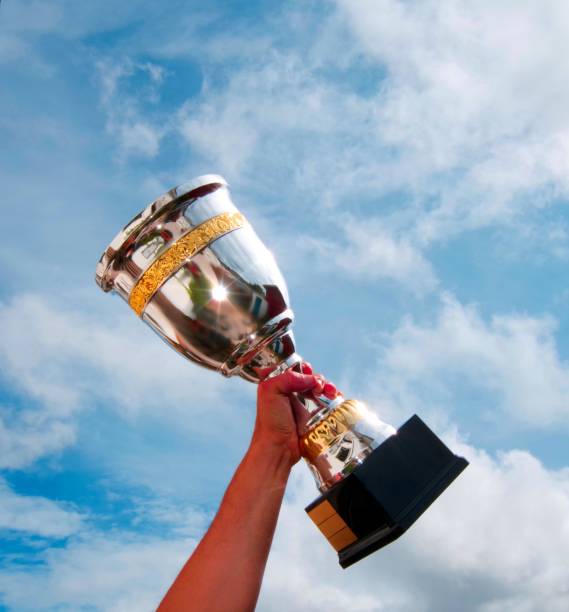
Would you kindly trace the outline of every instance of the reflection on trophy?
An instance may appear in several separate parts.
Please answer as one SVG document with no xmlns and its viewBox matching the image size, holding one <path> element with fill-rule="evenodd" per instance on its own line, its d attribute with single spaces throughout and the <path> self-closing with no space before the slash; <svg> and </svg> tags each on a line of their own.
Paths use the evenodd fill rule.
<svg viewBox="0 0 569 612">
<path fill-rule="evenodd" d="M 96 279 L 103 291 L 116 291 L 148 325 L 179 353 L 203 366 L 229 376 L 238 375 L 252 382 L 260 382 L 262 375 L 274 376 L 289 368 L 299 368 L 302 361 L 297 352 L 292 329 L 293 317 L 286 285 L 273 257 L 232 202 L 225 179 L 208 174 L 169 191 L 136 216 L 110 244 L 97 266 Z M 313 393 L 300 396 L 305 413 L 297 417 L 302 452 L 321 494 L 305 511 L 336 550 L 342 567 L 347 567 L 400 536 L 468 465 L 465 459 L 455 456 L 416 415 L 397 429 L 383 422 L 360 401 L 344 398 L 340 393 L 333 399 Z"/>
</svg>

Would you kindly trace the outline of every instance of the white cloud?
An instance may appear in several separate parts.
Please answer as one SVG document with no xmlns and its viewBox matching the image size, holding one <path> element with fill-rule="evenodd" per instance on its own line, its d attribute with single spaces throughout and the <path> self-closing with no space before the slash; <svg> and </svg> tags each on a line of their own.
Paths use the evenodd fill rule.
<svg viewBox="0 0 569 612">
<path fill-rule="evenodd" d="M 425 191 L 437 192 L 438 202 L 419 219 L 416 230 L 425 242 L 465 229 L 506 222 L 524 210 L 543 203 L 543 193 L 549 201 L 567 193 L 569 156 L 567 147 L 569 84 L 567 64 L 558 60 L 569 52 L 568 7 L 562 3 L 531 0 L 496 3 L 488 1 L 457 5 L 453 0 L 406 3 L 395 0 L 367 1 L 355 3 L 338 0 L 339 12 L 348 20 L 363 52 L 384 68 L 386 77 L 378 99 L 377 138 L 400 151 L 409 182 L 419 181 Z"/>
<path fill-rule="evenodd" d="M 43 540 L 32 545 L 25 554 L 26 564 L 21 564 L 22 552 L 5 556 L 0 577 L 0 604 L 11 610 L 54 610 L 58 609 L 122 611 L 154 609 L 177 574 L 211 520 L 211 515 L 187 503 L 152 497 L 129 498 L 124 513 L 113 515 L 112 527 L 105 531 L 94 528 L 89 519 L 110 518 L 99 515 L 84 517 L 69 505 L 34 496 L 24 496 L 13 493 L 0 476 L 0 530 L 9 536 L 18 531 L 27 536 L 41 536 Z M 121 530 L 116 524 L 127 519 L 130 529 Z M 120 503 L 125 501 L 123 493 L 118 493 Z M 67 540 L 49 543 L 52 538 Z M 111 497 L 117 496 L 112 490 L 107 490 Z"/>
<path fill-rule="evenodd" d="M 471 611 L 523 610 L 527 612 L 561 612 L 569 606 L 567 551 L 569 544 L 569 470 L 548 471 L 533 456 L 523 451 L 510 451 L 493 456 L 464 444 L 451 435 L 445 438 L 454 451 L 467 457 L 471 465 L 401 539 L 348 569 L 340 570 L 335 553 L 305 515 L 303 507 L 316 497 L 314 485 L 306 472 L 298 473 L 294 481 L 292 494 L 282 510 L 276 539 L 267 569 L 259 610 L 265 612 L 280 611 L 285 600 L 288 607 L 302 612 L 348 608 L 361 612 L 390 610 L 394 612 Z"/>
<path fill-rule="evenodd" d="M 304 612 L 342 609 L 345 605 L 357 612 L 420 612 L 441 611 L 490 612 L 508 610 L 563 612 L 568 604 L 566 550 L 569 545 L 569 469 L 548 470 L 530 453 L 515 450 L 492 455 L 461 442 L 453 433 L 444 436 L 448 445 L 471 462 L 468 468 L 401 539 L 346 570 L 339 569 L 336 554 L 305 515 L 303 508 L 317 496 L 314 484 L 304 465 L 295 471 L 283 509 L 261 592 L 259 612 L 280 612 L 284 600 L 288 608 Z M 66 606 L 75 609 L 113 610 L 152 609 L 163 595 L 205 528 L 204 517 L 188 508 L 180 514 L 159 503 L 148 507 L 151 518 L 165 521 L 170 526 L 181 523 L 176 535 L 159 537 L 115 531 L 104 534 L 86 531 L 70 539 L 64 547 L 49 549 L 39 554 L 38 563 L 26 568 L 9 565 L 0 577 L 0 590 L 10 610 L 50 610 Z"/>
<path fill-rule="evenodd" d="M 280 169 L 289 176 L 298 169 L 301 173 L 309 153 L 314 154 L 322 148 L 323 142 L 349 136 L 352 126 L 347 122 L 339 122 L 342 113 L 353 120 L 359 111 L 357 97 L 347 93 L 338 98 L 335 85 L 318 78 L 302 60 L 294 54 L 283 54 L 274 51 L 254 66 L 248 65 L 234 72 L 221 88 L 206 82 L 199 97 L 183 107 L 179 114 L 179 130 L 190 146 L 205 157 L 219 164 L 221 171 L 240 181 L 239 173 L 263 181 L 262 170 L 269 170 L 273 175 Z M 301 154 L 296 165 L 290 165 L 297 154 Z M 312 142 L 313 150 L 307 151 L 308 140 Z"/>
<path fill-rule="evenodd" d="M 134 518 L 132 522 L 133 526 L 144 524 L 160 525 L 161 532 L 169 531 L 179 537 L 192 537 L 204 533 L 213 518 L 213 514 L 198 510 L 190 505 L 160 497 L 161 498 L 145 498 L 128 500 L 133 507 Z"/>
<path fill-rule="evenodd" d="M 50 538 L 64 538 L 79 531 L 82 523 L 81 515 L 63 504 L 55 502 L 44 497 L 20 495 L 11 490 L 4 479 L 0 476 L 0 530 L 11 532 L 24 532 L 30 535 L 35 535 Z"/>
<path fill-rule="evenodd" d="M 48 412 L 29 410 L 18 412 L 12 410 L 6 405 L 1 405 L 0 410 L 0 469 L 16 469 L 25 467 L 31 464 L 39 458 L 59 451 L 75 442 L 75 430 L 73 424 L 52 417 Z"/>
<path fill-rule="evenodd" d="M 569 416 L 569 364 L 560 357 L 556 344 L 554 320 L 548 317 L 538 318 L 520 314 L 494 315 L 489 321 L 485 321 L 474 306 L 464 306 L 449 295 L 445 295 L 436 322 L 424 325 L 407 320 L 389 337 L 380 366 L 395 395 L 413 391 L 415 385 L 421 385 L 422 393 L 425 397 L 441 397 L 441 387 L 449 394 L 466 384 L 491 392 L 493 397 L 498 398 L 499 405 L 512 419 L 537 428 L 565 425 Z"/>
<path fill-rule="evenodd" d="M 569 544 L 569 471 L 547 471 L 533 456 L 518 450 L 492 457 L 448 435 L 449 446 L 469 459 L 472 465 L 401 541 L 344 572 L 337 566 L 335 555 L 304 515 L 303 508 L 317 493 L 305 471 L 283 510 L 278 534 L 265 579 L 259 611 L 280 611 L 283 599 L 299 611 L 321 610 L 350 605 L 353 610 L 364 612 L 389 609 L 394 611 L 465 610 L 490 612 L 507 609 L 562 611 L 567 605 L 565 553 Z M 177 539 L 85 533 L 61 549 L 47 550 L 42 563 L 32 570 L 10 566 L 0 578 L 6 604 L 16 610 L 37 609 L 39 594 L 45 610 L 65 606 L 106 610 L 149 609 L 158 601 L 193 546 L 195 533 L 206 527 L 202 519 L 187 521 L 192 512 L 177 513 L 168 504 L 152 503 L 141 508 L 141 518 L 182 525 Z M 525 378 L 522 396 L 530 398 L 538 393 L 543 406 L 544 389 L 531 390 L 536 379 L 554 380 L 565 372 L 554 347 L 552 322 L 521 317 L 502 317 L 485 324 L 473 307 L 466 308 L 447 297 L 438 321 L 430 328 L 408 323 L 394 333 L 387 353 L 389 366 L 410 377 L 424 377 L 429 368 L 463 367 L 481 380 L 477 366 L 498 372 L 494 384 L 507 386 L 513 377 Z M 7 364 L 11 375 L 21 377 L 31 393 L 40 394 L 45 381 L 54 384 L 44 401 L 57 402 L 57 390 L 62 381 L 62 364 L 72 358 L 75 369 L 84 361 L 96 365 L 105 380 L 124 355 L 129 336 L 98 326 L 86 316 L 49 308 L 41 299 L 26 296 L 1 310 L 10 354 Z M 9 492 L 5 523 L 39 533 L 45 517 L 52 536 L 70 534 L 79 520 L 49 500 L 21 500 Z M 48 354 L 52 360 L 44 381 L 40 367 Z M 129 382 L 111 392 L 128 397 Z M 141 346 L 134 345 L 126 354 L 140 354 Z M 159 369 L 157 375 L 169 380 L 170 374 Z M 18 353 L 17 346 L 27 346 L 29 353 Z M 532 383 L 531 369 L 541 367 Z"/>
<path fill-rule="evenodd" d="M 230 70 L 213 71 L 202 92 L 180 111 L 180 131 L 201 163 L 214 164 L 277 220 L 292 218 L 292 226 L 279 225 L 279 233 L 298 250 L 298 227 L 326 217 L 309 246 L 319 257 L 361 277 L 388 278 L 420 292 L 432 288 L 437 279 L 424 254 L 431 242 L 468 229 L 539 218 L 539 211 L 567 193 L 568 143 L 567 7 L 558 2 L 463 3 L 430 1 L 421 4 L 380 0 L 376 2 L 343 3 L 330 21 L 319 16 L 317 29 L 300 9 L 293 25 L 309 36 L 292 50 L 270 51 L 277 39 L 287 38 L 285 19 L 277 16 L 278 35 L 242 40 L 211 35 L 214 60 L 235 61 Z M 568 472 L 547 470 L 528 454 L 517 450 L 494 457 L 452 441 L 472 462 L 471 467 L 401 541 L 343 573 L 337 566 L 334 554 L 306 518 L 301 507 L 316 496 L 308 479 L 284 508 L 280 530 L 267 573 L 260 610 L 281 610 L 283 601 L 300 611 L 325 609 L 382 610 L 563 611 L 567 610 Z M 225 392 L 229 383 L 182 360 L 138 324 L 124 304 L 113 304 L 107 320 L 90 312 L 88 301 L 68 307 L 65 299 L 22 296 L 0 305 L 0 370 L 16 401 L 5 398 L 0 406 L 0 467 L 19 468 L 74 442 L 79 412 L 97 405 L 133 420 L 151 413 L 208 441 L 210 428 L 239 423 L 227 394 L 218 395 L 218 380 Z M 457 379 L 492 393 L 507 413 L 535 427 L 566 424 L 569 371 L 556 345 L 554 320 L 517 314 L 488 318 L 448 297 L 433 325 L 409 321 L 389 337 L 382 365 L 386 413 L 418 396 L 416 384 L 427 386 L 426 403 L 452 393 Z M 43 566 L 32 569 L 12 566 L 0 578 L 6 601 L 15 609 L 36 609 L 39 601 L 52 608 L 140 609 L 154 605 L 195 542 L 112 533 L 84 533 L 62 549 L 47 551 Z M 164 74 L 159 66 L 113 60 L 101 68 L 103 106 L 122 157 L 154 157 L 170 124 L 154 112 Z M 143 8 L 137 4 L 119 8 L 106 8 L 31 11 L 18 9 L 25 22 L 31 14 L 28 33 L 13 28 L 0 45 L 12 61 L 32 52 L 31 33 L 69 30 L 71 37 L 119 27 Z M 58 503 L 6 492 L 6 521 L 29 533 L 37 532 L 41 516 L 62 536 L 73 533 L 73 512 Z M 166 55 L 184 55 L 184 36 L 195 59 L 202 50 L 198 32 L 182 21 L 180 40 L 154 37 Z M 138 453 L 137 460 L 152 469 L 153 480 L 165 480 L 178 455 L 167 464 L 163 445 L 156 454 Z M 141 512 L 182 526 L 184 513 L 154 502 Z M 368 71 L 372 82 L 363 94 L 349 77 L 353 69 Z M 363 222 L 335 223 L 338 210 L 348 210 Z M 554 227 L 561 253 L 568 236 Z M 195 533 L 193 521 L 179 528 L 182 535 Z M 342 257 L 332 248 L 336 237 L 345 250 Z M 345 35 L 347 16 L 356 38 Z M 205 414 L 215 403 L 216 415 Z M 142 105 L 131 95 L 137 89 Z"/>
<path fill-rule="evenodd" d="M 0 576 L 0 601 L 11 610 L 57 610 L 61 609 L 115 611 L 154 610 L 197 543 L 199 537 L 206 529 L 211 517 L 202 511 L 183 503 L 175 504 L 163 499 L 130 499 L 135 513 L 131 526 L 140 532 L 112 528 L 107 531 L 100 531 L 79 522 L 79 515 L 42 498 L 16 496 L 12 493 L 6 496 L 0 487 L 0 502 L 7 501 L 7 510 L 0 509 L 0 528 L 6 514 L 10 522 L 31 533 L 48 537 L 69 537 L 63 545 L 47 546 L 28 553 L 28 561 L 34 561 L 23 566 L 17 556 L 7 558 Z M 155 533 L 160 535 L 148 535 L 148 526 Z M 10 516 L 20 511 L 24 516 Z"/>
<path fill-rule="evenodd" d="M 129 156 L 153 158 L 158 154 L 161 140 L 168 129 L 161 117 L 162 125 L 153 115 L 156 111 L 156 103 L 160 101 L 160 87 L 165 76 L 165 70 L 160 66 L 150 62 L 137 63 L 127 58 L 122 60 L 108 59 L 100 60 L 95 64 L 101 88 L 101 104 L 107 116 L 106 131 L 117 140 L 120 161 L 125 161 Z"/>
<path fill-rule="evenodd" d="M 379 216 L 390 241 L 407 243 L 417 252 L 459 233 L 485 227 L 519 228 L 522 232 L 542 217 L 539 212 L 568 195 L 569 82 L 566 64 L 558 60 L 569 52 L 566 6 L 553 2 L 470 3 L 459 8 L 453 0 L 431 1 L 419 5 L 391 0 L 376 2 L 336 2 L 338 10 L 318 19 L 317 34 L 293 47 L 257 55 L 254 60 L 241 63 L 223 79 L 207 78 L 201 92 L 180 110 L 180 131 L 193 153 L 220 169 L 237 187 L 264 204 L 292 207 L 296 215 L 329 216 L 331 209 L 357 211 L 368 217 Z M 293 11 L 275 17 L 281 28 L 296 27 L 303 33 L 312 16 Z M 539 247 L 564 257 L 566 237 L 559 237 L 552 249 L 544 240 Z M 275 184 L 287 186 L 275 193 Z"/>
<path fill-rule="evenodd" d="M 218 396 L 218 390 L 229 384 L 216 373 L 206 371 L 188 362 L 160 343 L 155 335 L 137 321 L 125 304 L 111 303 L 112 320 L 103 320 L 102 315 L 92 313 L 88 304 L 83 304 L 84 308 L 66 306 L 64 299 L 51 301 L 38 296 L 18 296 L 8 303 L 0 304 L 0 328 L 3 340 L 0 350 L 0 363 L 4 380 L 23 406 L 17 410 L 6 404 L 0 407 L 0 440 L 6 440 L 0 451 L 1 464 L 8 467 L 22 467 L 45 453 L 54 452 L 73 442 L 77 416 L 83 410 L 103 406 L 126 419 L 136 419 L 145 414 L 157 417 L 181 431 L 203 430 L 209 425 L 198 422 Z M 234 410 L 234 403 L 240 399 L 234 385 L 232 398 L 219 404 L 217 418 L 224 418 Z"/>
<path fill-rule="evenodd" d="M 196 541 L 190 538 L 168 539 L 130 535 L 126 533 L 116 532 L 106 534 L 88 533 L 71 541 L 66 547 L 47 550 L 43 556 L 44 563 L 24 570 L 15 565 L 0 574 L 0 593 L 8 609 L 25 611 L 70 609 L 77 610 L 97 610 L 109 612 L 125 612 L 133 610 L 154 610 L 194 545 Z"/>
<path fill-rule="evenodd" d="M 258 28 L 236 24 L 231 33 L 217 31 L 216 11 L 200 10 L 174 21 L 147 8 L 145 21 L 151 24 L 148 36 L 128 37 L 118 57 L 98 62 L 108 131 L 116 138 L 120 161 L 133 157 L 156 157 L 164 135 L 178 129 L 192 150 L 191 167 L 211 165 L 228 175 L 232 183 L 255 189 L 262 202 L 267 196 L 310 209 L 362 204 L 385 215 L 383 222 L 396 241 L 404 239 L 417 248 L 466 230 L 506 224 L 528 226 L 528 215 L 568 195 L 569 82 L 566 64 L 558 59 L 567 55 L 567 7 L 561 2 L 535 0 L 469 3 L 459 8 L 453 0 L 430 0 L 419 5 L 392 0 L 349 2 L 340 1 L 324 15 L 294 5 L 272 15 Z M 160 114 L 155 104 L 165 72 L 158 64 L 127 59 L 137 51 L 147 56 L 198 57 L 205 78 L 200 92 L 185 103 L 174 121 Z M 78 11 L 64 1 L 49 11 L 31 11 L 39 16 L 28 29 L 56 29 L 74 37 L 118 27 L 145 9 L 137 4 L 119 11 Z M 396 193 L 402 203 L 396 215 L 388 213 L 384 202 Z M 287 185 L 282 194 L 275 194 L 275 184 Z M 566 248 L 555 248 L 555 252 L 566 256 Z M 228 71 L 224 66 L 229 58 L 233 63 Z M 21 18 L 12 17 L 18 29 Z"/>
<path fill-rule="evenodd" d="M 117 129 L 119 136 L 120 146 L 125 154 L 139 154 L 143 156 L 152 157 L 156 156 L 159 150 L 160 140 L 160 134 L 148 124 L 138 121 L 134 123 L 119 125 Z"/>
<path fill-rule="evenodd" d="M 292 53 L 272 53 L 253 68 L 248 65 L 234 73 L 223 87 L 205 86 L 200 96 L 185 105 L 179 113 L 179 130 L 191 149 L 225 174 L 236 187 L 236 193 L 244 193 L 244 203 L 259 201 L 264 212 L 281 220 L 283 207 L 290 211 L 290 218 L 275 231 L 265 230 L 273 234 L 271 243 L 287 254 L 292 243 L 322 266 L 336 265 L 352 276 L 395 280 L 418 293 L 434 289 L 436 277 L 429 263 L 417 247 L 413 235 L 387 216 L 368 212 L 366 221 L 358 221 L 359 215 L 331 212 L 340 203 L 351 202 L 345 209 L 355 213 L 358 200 L 371 205 L 381 213 L 380 198 L 394 188 L 393 173 L 384 166 L 386 154 L 369 135 L 369 126 L 374 120 L 376 102 L 342 89 L 336 81 L 319 78 L 316 67 Z M 310 224 L 310 233 L 297 234 L 299 219 L 304 219 L 303 229 Z M 275 192 L 274 184 L 286 185 Z"/>
<path fill-rule="evenodd" d="M 333 239 L 314 237 L 310 235 L 301 236 L 298 249 L 304 254 L 299 260 L 306 261 L 304 257 L 317 256 L 317 261 L 326 268 L 338 270 L 350 277 L 370 282 L 380 279 L 391 279 L 419 294 L 433 290 L 438 283 L 431 265 L 417 248 L 408 240 L 391 235 L 376 219 L 359 220 L 342 217 L 337 220 L 337 226 L 331 223 Z"/>
<path fill-rule="evenodd" d="M 183 403 L 197 412 L 205 400 L 215 397 L 221 377 L 192 365 L 159 342 L 158 338 L 137 320 L 126 304 L 119 300 L 109 305 L 110 320 L 103 317 L 107 311 L 91 312 L 88 304 L 67 306 L 64 299 L 51 301 L 37 295 L 20 295 L 0 307 L 0 326 L 3 331 L 3 343 L 0 358 L 15 388 L 23 391 L 49 405 L 60 414 L 65 415 L 77 408 L 79 402 L 94 398 L 112 399 L 119 410 L 132 413 L 152 407 L 154 411 L 167 401 L 173 405 Z M 98 376 L 80 376 L 83 368 L 98 370 Z M 190 386 L 192 390 L 191 402 L 187 401 Z"/>
</svg>

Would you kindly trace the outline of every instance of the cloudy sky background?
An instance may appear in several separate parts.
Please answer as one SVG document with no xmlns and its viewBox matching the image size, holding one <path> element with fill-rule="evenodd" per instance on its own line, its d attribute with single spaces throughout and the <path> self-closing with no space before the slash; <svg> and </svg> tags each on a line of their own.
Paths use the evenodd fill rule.
<svg viewBox="0 0 569 612">
<path fill-rule="evenodd" d="M 169 187 L 206 172 L 220 173 L 228 179 L 236 202 L 274 252 L 288 281 L 297 318 L 296 334 L 302 354 L 349 395 L 364 399 L 397 427 L 416 411 L 472 465 L 401 540 L 346 571 L 339 568 L 335 554 L 302 512 L 317 493 L 305 466 L 295 467 L 266 573 L 259 611 L 314 611 L 393 612 L 454 611 L 501 612 L 566 611 L 569 607 L 569 276 L 569 5 L 558 0 L 402 1 L 259 2 L 5 1 L 0 6 L 0 179 L 2 234 L 0 249 L 0 610 L 152 610 L 203 533 L 247 444 L 254 417 L 254 387 L 201 370 L 172 353 L 118 300 L 103 294 L 92 281 L 97 258 L 117 231 L 138 211 Z"/>
</svg>

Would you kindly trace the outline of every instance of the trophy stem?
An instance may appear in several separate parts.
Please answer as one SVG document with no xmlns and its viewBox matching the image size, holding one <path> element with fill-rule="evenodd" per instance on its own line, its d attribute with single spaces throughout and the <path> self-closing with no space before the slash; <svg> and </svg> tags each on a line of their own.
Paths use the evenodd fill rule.
<svg viewBox="0 0 569 612">
<path fill-rule="evenodd" d="M 321 393 L 310 392 L 294 394 L 297 400 L 293 405 L 302 454 L 312 473 L 321 492 L 325 492 L 348 475 L 366 459 L 383 441 L 396 433 L 396 429 L 380 419 L 361 402 L 356 400 L 347 400 L 340 392 L 332 399 Z M 302 357 L 294 352 L 269 374 L 269 379 L 289 369 L 293 369 L 300 372 L 303 361 Z"/>
</svg>

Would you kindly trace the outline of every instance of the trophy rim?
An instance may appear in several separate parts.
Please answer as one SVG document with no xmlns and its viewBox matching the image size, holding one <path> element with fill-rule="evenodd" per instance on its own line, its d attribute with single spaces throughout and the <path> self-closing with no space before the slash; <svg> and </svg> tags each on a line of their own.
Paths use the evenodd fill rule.
<svg viewBox="0 0 569 612">
<path fill-rule="evenodd" d="M 131 219 L 116 235 L 103 252 L 97 265 L 95 275 L 95 281 L 103 291 L 107 292 L 113 289 L 112 282 L 107 278 L 107 274 L 117 256 L 122 252 L 127 242 L 132 241 L 149 221 L 163 213 L 166 208 L 182 198 L 191 198 L 193 192 L 209 185 L 217 185 L 221 187 L 228 187 L 228 182 L 219 174 L 205 174 L 186 181 L 176 186 L 159 196 Z"/>
</svg>

